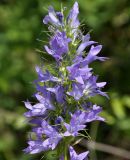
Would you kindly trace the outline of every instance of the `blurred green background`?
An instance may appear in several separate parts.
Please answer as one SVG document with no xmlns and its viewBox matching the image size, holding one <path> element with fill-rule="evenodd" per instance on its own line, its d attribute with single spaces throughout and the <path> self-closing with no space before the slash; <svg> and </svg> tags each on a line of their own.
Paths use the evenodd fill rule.
<svg viewBox="0 0 130 160">
<path fill-rule="evenodd" d="M 60 10 L 61 3 L 68 8 L 70 8 L 74 2 L 73 0 L 0 0 L 0 160 L 36 160 L 41 158 L 41 155 L 26 155 L 21 151 L 28 145 L 26 144 L 27 134 L 29 128 L 23 116 L 25 109 L 22 101 L 26 100 L 27 98 L 31 98 L 31 96 L 35 90 L 31 82 L 37 77 L 34 69 L 35 65 L 44 63 L 44 60 L 39 52 L 36 52 L 37 49 L 42 50 L 43 45 L 35 39 L 47 40 L 47 35 L 43 31 L 48 29 L 42 24 L 42 20 L 47 12 L 46 8 L 50 5 L 54 6 L 56 10 Z M 99 79 L 102 81 L 107 81 L 108 83 L 105 89 L 109 94 L 110 101 L 98 96 L 98 98 L 94 100 L 104 108 L 103 116 L 106 117 L 107 123 L 101 123 L 99 126 L 97 123 L 93 123 L 90 128 L 91 128 L 90 134 L 93 140 L 101 143 L 118 147 L 128 150 L 130 150 L 130 0 L 78 0 L 80 8 L 80 12 L 79 19 L 85 24 L 82 28 L 85 33 L 92 29 L 91 35 L 93 40 L 97 41 L 104 46 L 101 54 L 110 58 L 109 60 L 103 63 L 96 62 L 93 65 L 95 72 L 100 75 Z M 111 154 L 100 152 L 93 153 L 94 160 L 125 160 L 125 158 L 117 157 Z"/>
</svg>

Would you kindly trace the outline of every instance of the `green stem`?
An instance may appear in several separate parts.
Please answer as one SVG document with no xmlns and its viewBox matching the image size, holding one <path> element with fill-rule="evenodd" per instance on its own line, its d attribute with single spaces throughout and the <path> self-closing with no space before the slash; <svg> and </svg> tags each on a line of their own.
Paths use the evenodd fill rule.
<svg viewBox="0 0 130 160">
<path fill-rule="evenodd" d="M 95 122 L 91 125 L 90 134 L 91 139 L 95 141 L 96 139 L 97 134 L 99 125 L 99 124 L 98 120 L 97 122 Z M 93 150 L 91 150 L 91 156 L 90 154 L 91 160 L 96 159 L 96 152 Z"/>
<path fill-rule="evenodd" d="M 67 160 L 67 146 L 65 146 L 65 160 Z"/>
</svg>

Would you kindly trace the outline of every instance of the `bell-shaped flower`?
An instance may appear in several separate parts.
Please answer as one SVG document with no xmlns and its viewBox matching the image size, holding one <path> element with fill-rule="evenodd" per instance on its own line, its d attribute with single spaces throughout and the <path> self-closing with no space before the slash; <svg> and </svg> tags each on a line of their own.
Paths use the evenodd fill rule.
<svg viewBox="0 0 130 160">
<path fill-rule="evenodd" d="M 98 57 L 97 54 L 101 51 L 102 47 L 102 45 L 98 45 L 96 46 L 92 46 L 86 58 L 84 59 L 88 61 L 88 63 L 90 63 L 96 60 L 104 61 L 108 58 L 104 57 Z"/>
<path fill-rule="evenodd" d="M 65 97 L 64 90 L 63 86 L 59 85 L 58 85 L 53 88 L 47 88 L 47 90 L 55 94 L 57 102 L 61 104 L 65 103 L 64 102 Z"/>
<path fill-rule="evenodd" d="M 26 108 L 30 110 L 29 111 L 23 114 L 27 117 L 40 116 L 44 116 L 46 114 L 47 110 L 55 110 L 55 108 L 52 102 L 51 98 L 51 94 L 47 91 L 45 91 L 45 87 L 42 91 L 46 93 L 44 95 L 37 93 L 36 92 L 35 97 L 36 97 L 38 101 L 39 102 L 34 105 L 32 105 L 29 101 L 25 102 L 24 103 Z"/>
<path fill-rule="evenodd" d="M 41 139 L 44 134 L 46 137 L 43 141 L 42 139 L 42 144 L 43 148 L 52 149 L 52 150 L 55 149 L 55 148 L 59 142 L 62 138 L 61 134 L 57 132 L 57 131 L 54 126 L 53 128 L 51 125 L 49 125 L 47 121 L 43 120 L 41 123 L 40 127 L 35 127 L 34 126 L 33 131 L 36 135 L 38 139 Z"/>
<path fill-rule="evenodd" d="M 65 32 L 63 32 L 57 31 L 55 35 L 51 38 L 50 43 L 49 41 L 50 49 L 46 44 L 45 46 L 45 50 L 46 50 L 48 54 L 52 55 L 56 60 L 57 61 L 61 60 L 62 59 L 62 55 L 65 54 L 67 54 L 69 49 L 68 48 L 68 44 L 70 41 L 69 37 L 68 39 Z"/>
<path fill-rule="evenodd" d="M 74 29 L 75 28 L 79 27 L 80 24 L 78 18 L 79 11 L 79 7 L 77 2 L 75 2 L 68 16 L 67 21 L 68 25 L 72 28 Z"/>
<path fill-rule="evenodd" d="M 102 82 L 98 83 L 96 82 L 97 80 L 97 76 L 92 76 L 87 80 L 86 80 L 84 84 L 82 86 L 83 95 L 87 98 L 92 97 L 98 94 L 104 96 L 108 98 L 107 94 L 106 93 L 101 91 L 101 90 L 106 84 L 106 82 Z"/>
<path fill-rule="evenodd" d="M 62 26 L 63 24 L 63 14 L 60 12 L 55 12 L 54 8 L 51 6 L 50 6 L 48 10 L 48 16 L 47 14 L 43 20 L 43 23 L 46 24 L 50 23 L 51 24 L 58 27 L 58 26 Z"/>
<path fill-rule="evenodd" d="M 98 94 L 104 96 L 108 98 L 107 94 L 106 93 L 101 91 L 101 90 L 106 84 L 106 82 L 97 83 L 96 80 L 97 82 L 97 78 L 96 76 L 92 76 L 88 79 L 83 81 L 85 82 L 83 84 L 79 83 L 77 83 L 73 82 L 72 85 L 72 91 L 66 93 L 69 95 L 73 97 L 74 97 L 75 100 L 79 100 L 80 98 L 84 96 L 85 98 L 89 98 L 94 96 Z"/>
<path fill-rule="evenodd" d="M 50 94 L 44 95 L 43 96 L 37 93 L 36 95 L 35 93 L 35 96 L 40 103 L 45 104 L 43 105 L 47 108 L 45 109 L 51 110 L 55 110 L 55 108 L 52 102 Z"/>
<path fill-rule="evenodd" d="M 82 55 L 82 53 L 86 47 L 87 47 L 97 42 L 91 41 L 90 40 L 90 34 L 86 34 L 85 36 L 82 36 L 82 41 L 77 50 L 77 55 Z"/>
<path fill-rule="evenodd" d="M 79 9 L 78 3 L 76 2 L 75 2 L 71 10 L 70 11 L 70 12 L 67 18 L 67 24 L 70 31 L 70 35 L 74 35 L 72 36 L 73 38 L 72 37 L 73 44 L 74 42 L 78 37 L 79 39 L 80 34 L 82 34 L 79 28 L 80 23 L 78 19 Z"/>
<path fill-rule="evenodd" d="M 56 77 L 55 77 L 52 75 L 50 73 L 47 69 L 45 73 L 44 74 L 40 67 L 36 66 L 36 71 L 38 75 L 38 80 L 34 81 L 37 82 L 45 82 L 49 81 L 56 82 L 60 82 L 60 79 Z"/>
<path fill-rule="evenodd" d="M 28 117 L 38 116 L 42 116 L 45 115 L 47 109 L 43 103 L 38 103 L 34 105 L 31 105 L 31 103 L 27 101 L 28 102 L 24 102 L 26 108 L 30 110 L 29 111 L 24 113 L 25 116 Z"/>
<path fill-rule="evenodd" d="M 67 67 L 68 73 L 69 71 L 69 76 L 70 80 L 75 80 L 79 83 L 84 84 L 84 80 L 87 80 L 89 78 L 91 78 L 89 77 L 93 74 L 89 71 L 93 70 L 90 68 L 88 68 L 88 65 L 84 67 L 80 66 L 80 64 L 74 64 L 72 65 Z"/>
<path fill-rule="evenodd" d="M 87 158 L 89 151 L 84 152 L 80 154 L 77 154 L 73 148 L 72 146 L 69 147 L 70 155 L 70 160 L 87 160 L 89 158 Z"/>
<path fill-rule="evenodd" d="M 51 150 L 55 149 L 55 148 L 59 142 L 62 138 L 61 134 L 57 132 L 55 128 L 51 126 L 45 121 L 43 121 L 41 125 L 42 127 L 43 132 L 48 138 L 43 142 L 43 146 L 47 147 L 53 149 Z"/>
<path fill-rule="evenodd" d="M 81 54 L 76 56 L 76 57 L 73 62 L 74 62 L 75 65 L 79 65 L 83 67 L 87 66 L 88 65 L 94 61 L 96 60 L 103 61 L 107 60 L 109 58 L 105 57 L 101 57 L 97 56 L 101 50 L 102 49 L 102 45 L 92 46 L 94 45 L 92 45 L 87 55 L 88 56 L 83 57 L 83 55 Z M 79 52 L 83 51 L 81 50 L 83 49 L 79 49 L 80 51 Z M 82 46 L 81 48 L 83 48 Z"/>
<path fill-rule="evenodd" d="M 80 110 L 78 111 L 77 111 L 72 115 L 71 116 L 70 124 L 66 123 L 64 123 L 64 124 L 66 128 L 66 133 L 65 131 L 64 136 L 74 136 L 74 137 L 78 135 L 78 131 L 82 130 L 87 126 L 85 125 L 84 124 L 85 112 L 81 112 Z"/>
<path fill-rule="evenodd" d="M 66 93 L 69 95 L 73 97 L 74 97 L 75 100 L 79 100 L 83 95 L 83 93 L 82 84 L 77 83 L 73 82 L 75 83 L 72 83 L 72 91 Z"/>
<path fill-rule="evenodd" d="M 47 146 L 43 146 L 43 142 L 41 138 L 40 140 L 29 140 L 28 143 L 29 146 L 25 149 L 23 151 L 26 153 L 34 154 L 44 151 L 48 150 Z"/>
<path fill-rule="evenodd" d="M 104 121 L 105 119 L 104 118 L 99 116 L 98 114 L 102 111 L 102 109 L 99 105 L 98 107 L 95 103 L 95 105 L 93 105 L 91 109 L 87 109 L 89 110 L 85 113 L 86 121 L 85 119 L 85 123 L 88 123 L 96 120 L 100 121 Z"/>
<path fill-rule="evenodd" d="M 65 131 L 64 136 L 74 136 L 74 137 L 78 135 L 78 131 L 79 131 L 83 130 L 86 126 L 85 124 L 96 120 L 103 121 L 104 121 L 104 118 L 100 117 L 98 114 L 102 111 L 101 107 L 100 107 L 96 105 L 92 105 L 94 106 L 90 109 L 85 110 L 87 111 L 83 111 L 79 110 L 75 112 L 75 113 L 71 115 L 71 119 L 69 125 L 68 123 L 64 123 L 64 124 L 66 128 L 66 133 Z"/>
</svg>

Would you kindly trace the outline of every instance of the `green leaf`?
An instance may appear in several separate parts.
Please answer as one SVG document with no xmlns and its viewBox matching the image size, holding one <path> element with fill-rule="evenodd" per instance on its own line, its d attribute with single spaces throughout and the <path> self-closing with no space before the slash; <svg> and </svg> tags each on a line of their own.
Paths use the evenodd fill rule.
<svg viewBox="0 0 130 160">
<path fill-rule="evenodd" d="M 118 119 L 124 119 L 126 116 L 125 112 L 125 108 L 121 100 L 122 99 L 117 98 L 113 98 L 111 101 L 111 106 L 113 111 L 115 115 Z"/>
</svg>

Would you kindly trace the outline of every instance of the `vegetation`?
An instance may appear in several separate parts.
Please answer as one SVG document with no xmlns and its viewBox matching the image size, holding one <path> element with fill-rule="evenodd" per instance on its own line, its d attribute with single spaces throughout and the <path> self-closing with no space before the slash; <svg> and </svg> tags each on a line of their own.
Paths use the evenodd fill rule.
<svg viewBox="0 0 130 160">
<path fill-rule="evenodd" d="M 23 114 L 26 110 L 22 101 L 25 100 L 33 94 L 34 90 L 32 83 L 36 78 L 36 74 L 34 68 L 36 64 L 44 64 L 43 52 L 42 54 L 44 42 L 38 40 L 46 41 L 46 35 L 43 31 L 47 30 L 42 23 L 42 19 L 47 12 L 47 9 L 50 4 L 59 10 L 62 2 L 64 6 L 71 8 L 71 7 L 75 0 L 47 0 L 34 0 L 36 1 L 28 0 L 0 0 L 0 13 L 1 17 L 0 24 L 0 118 L 0 160 L 32 160 L 39 159 L 44 155 L 29 156 L 31 155 L 26 155 L 21 151 L 27 146 L 26 141 L 26 134 L 29 129 L 23 116 Z M 109 57 L 109 60 L 101 64 L 97 62 L 93 64 L 96 74 L 100 74 L 100 81 L 107 81 L 108 84 L 105 90 L 107 90 L 110 97 L 110 101 L 100 97 L 94 99 L 92 100 L 104 107 L 103 115 L 106 119 L 106 123 L 92 123 L 90 135 L 92 139 L 97 142 L 122 148 L 128 150 L 130 147 L 130 100 L 130 61 L 129 63 L 130 55 L 130 48 L 129 44 L 130 40 L 130 0 L 120 0 L 116 1 L 110 0 L 78 0 L 80 8 L 80 19 L 84 19 L 82 29 L 86 34 L 89 30 L 93 39 L 104 45 L 101 55 Z M 91 159 L 104 160 L 123 160 L 125 159 L 114 155 L 101 152 L 92 152 Z"/>
</svg>

